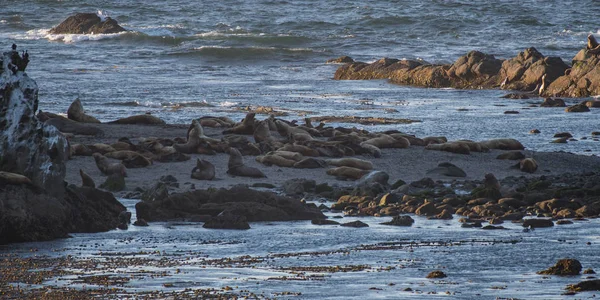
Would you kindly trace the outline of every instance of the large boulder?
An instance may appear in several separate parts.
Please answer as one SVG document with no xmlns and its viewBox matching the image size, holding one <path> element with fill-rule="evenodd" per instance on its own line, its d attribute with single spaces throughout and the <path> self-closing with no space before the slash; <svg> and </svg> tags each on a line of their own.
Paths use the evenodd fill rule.
<svg viewBox="0 0 600 300">
<path fill-rule="evenodd" d="M 600 60 L 597 55 L 597 49 L 591 49 L 589 44 L 597 43 L 591 34 L 588 38 L 588 47 L 579 51 L 573 59 L 571 68 L 561 76 L 554 80 L 543 93 L 543 96 L 572 97 L 586 97 L 596 95 L 600 95 Z"/>
<path fill-rule="evenodd" d="M 542 77 L 546 75 L 545 82 L 548 84 L 564 74 L 568 66 L 559 57 L 546 57 L 532 47 L 521 52 L 515 57 L 504 61 L 499 75 L 500 79 L 504 81 L 501 88 L 505 89 L 527 91 L 532 90 L 537 86 L 542 84 Z"/>
<path fill-rule="evenodd" d="M 113 19 L 109 17 L 101 17 L 94 13 L 78 13 L 69 17 L 58 25 L 50 30 L 50 34 L 108 34 L 128 31 L 122 27 Z"/>
<path fill-rule="evenodd" d="M 579 275 L 582 269 L 582 265 L 578 260 L 574 259 L 560 259 L 555 265 L 546 270 L 538 271 L 537 274 L 546 275 L 563 275 L 561 276 L 570 275 Z"/>
<path fill-rule="evenodd" d="M 63 181 L 66 173 L 65 163 L 68 158 L 69 148 L 65 138 L 54 126 L 46 126 L 38 120 L 35 114 L 38 107 L 38 84 L 24 73 L 24 68 L 15 71 L 14 66 L 20 66 L 29 60 L 29 55 L 20 56 L 17 51 L 5 52 L 0 60 L 1 67 L 0 76 L 0 171 L 22 174 L 30 179 L 34 185 L 44 189 L 52 196 L 61 197 L 65 194 Z"/>
<path fill-rule="evenodd" d="M 20 57 L 13 44 L 13 51 L 5 52 L 0 60 L 0 146 L 0 244 L 47 240 L 65 237 L 71 232 L 94 232 L 110 230 L 118 226 L 118 214 L 126 208 L 110 194 L 93 188 L 65 187 L 66 162 L 69 150 L 65 137 L 53 126 L 47 126 L 36 117 L 38 89 L 36 83 L 23 72 L 30 58 L 27 53 Z"/>
<path fill-rule="evenodd" d="M 144 201 L 136 205 L 138 216 L 142 216 L 146 221 L 162 221 L 182 219 L 193 220 L 196 216 L 205 215 L 215 216 L 229 214 L 246 217 L 248 222 L 265 221 L 310 220 L 325 217 L 319 209 L 313 204 L 306 204 L 297 199 L 288 198 L 269 192 L 257 191 L 244 186 L 235 186 L 230 189 L 215 189 L 199 190 L 176 194 L 149 202 Z"/>
</svg>

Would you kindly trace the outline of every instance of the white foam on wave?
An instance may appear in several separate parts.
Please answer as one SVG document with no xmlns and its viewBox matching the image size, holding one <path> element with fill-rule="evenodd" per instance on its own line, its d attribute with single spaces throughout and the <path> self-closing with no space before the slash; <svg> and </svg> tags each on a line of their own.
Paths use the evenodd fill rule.
<svg viewBox="0 0 600 300">
<path fill-rule="evenodd" d="M 231 107 L 236 106 L 240 104 L 239 102 L 235 102 L 225 101 L 220 103 L 219 102 L 219 106 L 224 107 Z"/>
<path fill-rule="evenodd" d="M 108 12 L 103 10 L 98 10 L 96 14 L 100 18 L 102 22 L 106 21 L 106 18 L 109 17 Z"/>
<path fill-rule="evenodd" d="M 206 46 L 194 47 L 193 50 L 197 50 L 202 51 L 202 50 L 225 49 L 230 49 L 234 50 L 239 49 L 256 50 L 261 51 L 261 50 L 274 51 L 281 50 L 293 52 L 325 52 L 325 50 L 316 50 L 308 48 L 290 48 L 268 47 L 261 47 L 257 46 L 243 47 L 224 46 L 216 45 L 208 45 Z"/>
<path fill-rule="evenodd" d="M 30 30 L 23 34 L 19 34 L 11 36 L 16 39 L 30 40 L 47 39 L 51 41 L 61 41 L 67 43 L 74 43 L 84 41 L 92 41 L 115 38 L 128 32 L 115 33 L 111 34 L 49 34 L 50 29 L 36 29 L 34 30 Z"/>
</svg>

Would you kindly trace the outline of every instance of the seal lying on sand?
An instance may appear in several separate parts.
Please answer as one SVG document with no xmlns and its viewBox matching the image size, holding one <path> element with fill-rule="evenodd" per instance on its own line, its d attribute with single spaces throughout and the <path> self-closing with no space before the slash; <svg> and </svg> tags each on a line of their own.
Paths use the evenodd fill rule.
<svg viewBox="0 0 600 300">
<path fill-rule="evenodd" d="M 153 116 L 149 114 L 145 114 L 141 115 L 132 116 L 112 121 L 107 123 L 112 124 L 133 124 L 154 125 L 164 125 L 167 123 L 166 122 L 157 117 Z"/>
<path fill-rule="evenodd" d="M 0 171 L 0 184 L 5 185 L 10 185 L 27 184 L 31 185 L 32 184 L 31 180 L 27 177 L 23 175 L 15 173 Z"/>
<path fill-rule="evenodd" d="M 86 115 L 81 102 L 79 98 L 76 98 L 69 107 L 67 113 L 68 118 L 74 121 L 85 123 L 101 123 L 99 120 L 92 116 Z"/>
<path fill-rule="evenodd" d="M 96 187 L 95 183 L 91 177 L 82 170 L 80 168 L 79 172 L 82 180 L 82 187 L 90 187 L 94 188 Z"/>
<path fill-rule="evenodd" d="M 106 157 L 99 153 L 95 153 L 92 155 L 94 159 L 99 170 L 105 175 L 119 174 L 120 175 L 124 177 L 126 177 L 126 170 L 125 166 L 121 163 L 110 163 Z"/>
<path fill-rule="evenodd" d="M 373 169 L 373 165 L 370 161 L 358 159 L 359 158 L 342 158 L 340 159 L 330 159 L 326 161 L 329 165 L 334 166 L 340 167 L 344 166 L 356 168 L 364 170 L 371 170 Z"/>
<path fill-rule="evenodd" d="M 258 169 L 253 167 L 249 167 L 244 165 L 243 158 L 241 154 L 237 149 L 232 147 L 229 151 L 230 155 L 228 165 L 228 169 L 227 173 L 231 175 L 238 176 L 249 177 L 260 178 L 267 177 Z"/>
<path fill-rule="evenodd" d="M 336 178 L 347 179 L 356 180 L 361 178 L 365 175 L 371 172 L 368 171 L 351 167 L 342 166 L 344 167 L 340 167 L 329 169 L 325 172 L 329 175 L 335 176 Z"/>
<path fill-rule="evenodd" d="M 191 174 L 191 178 L 199 180 L 213 180 L 215 176 L 215 168 L 213 164 L 205 160 L 203 160 L 197 159 L 197 163 L 196 167 L 193 168 Z"/>
</svg>

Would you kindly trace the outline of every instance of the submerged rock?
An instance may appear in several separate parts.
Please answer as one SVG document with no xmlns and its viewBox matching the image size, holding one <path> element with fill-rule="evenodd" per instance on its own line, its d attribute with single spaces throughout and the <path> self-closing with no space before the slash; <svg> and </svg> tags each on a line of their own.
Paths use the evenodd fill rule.
<svg viewBox="0 0 600 300">
<path fill-rule="evenodd" d="M 109 17 L 102 18 L 94 13 L 78 13 L 69 17 L 58 25 L 50 30 L 50 34 L 108 34 L 128 31 L 122 27 L 113 19 Z"/>
</svg>

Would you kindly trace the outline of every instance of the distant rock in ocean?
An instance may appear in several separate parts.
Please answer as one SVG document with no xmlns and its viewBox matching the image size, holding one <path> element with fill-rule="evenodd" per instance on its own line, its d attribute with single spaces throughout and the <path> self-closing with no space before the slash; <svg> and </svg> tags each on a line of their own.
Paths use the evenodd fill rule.
<svg viewBox="0 0 600 300">
<path fill-rule="evenodd" d="M 50 30 L 50 34 L 108 34 L 128 31 L 119 25 L 118 25 L 117 21 L 109 17 L 104 17 L 94 13 L 78 13 L 69 17 L 58 25 Z"/>
<path fill-rule="evenodd" d="M 29 59 L 27 52 L 19 55 L 14 44 L 12 51 L 4 52 L 0 60 L 0 146 L 0 212 L 0 244 L 46 240 L 68 236 L 69 232 L 92 232 L 105 231 L 115 228 L 118 224 L 118 214 L 126 208 L 110 194 L 94 188 L 67 186 L 64 181 L 69 148 L 66 138 L 54 127 L 43 123 L 35 116 L 38 105 L 38 88 L 36 82 L 27 76 L 24 71 Z"/>
</svg>

